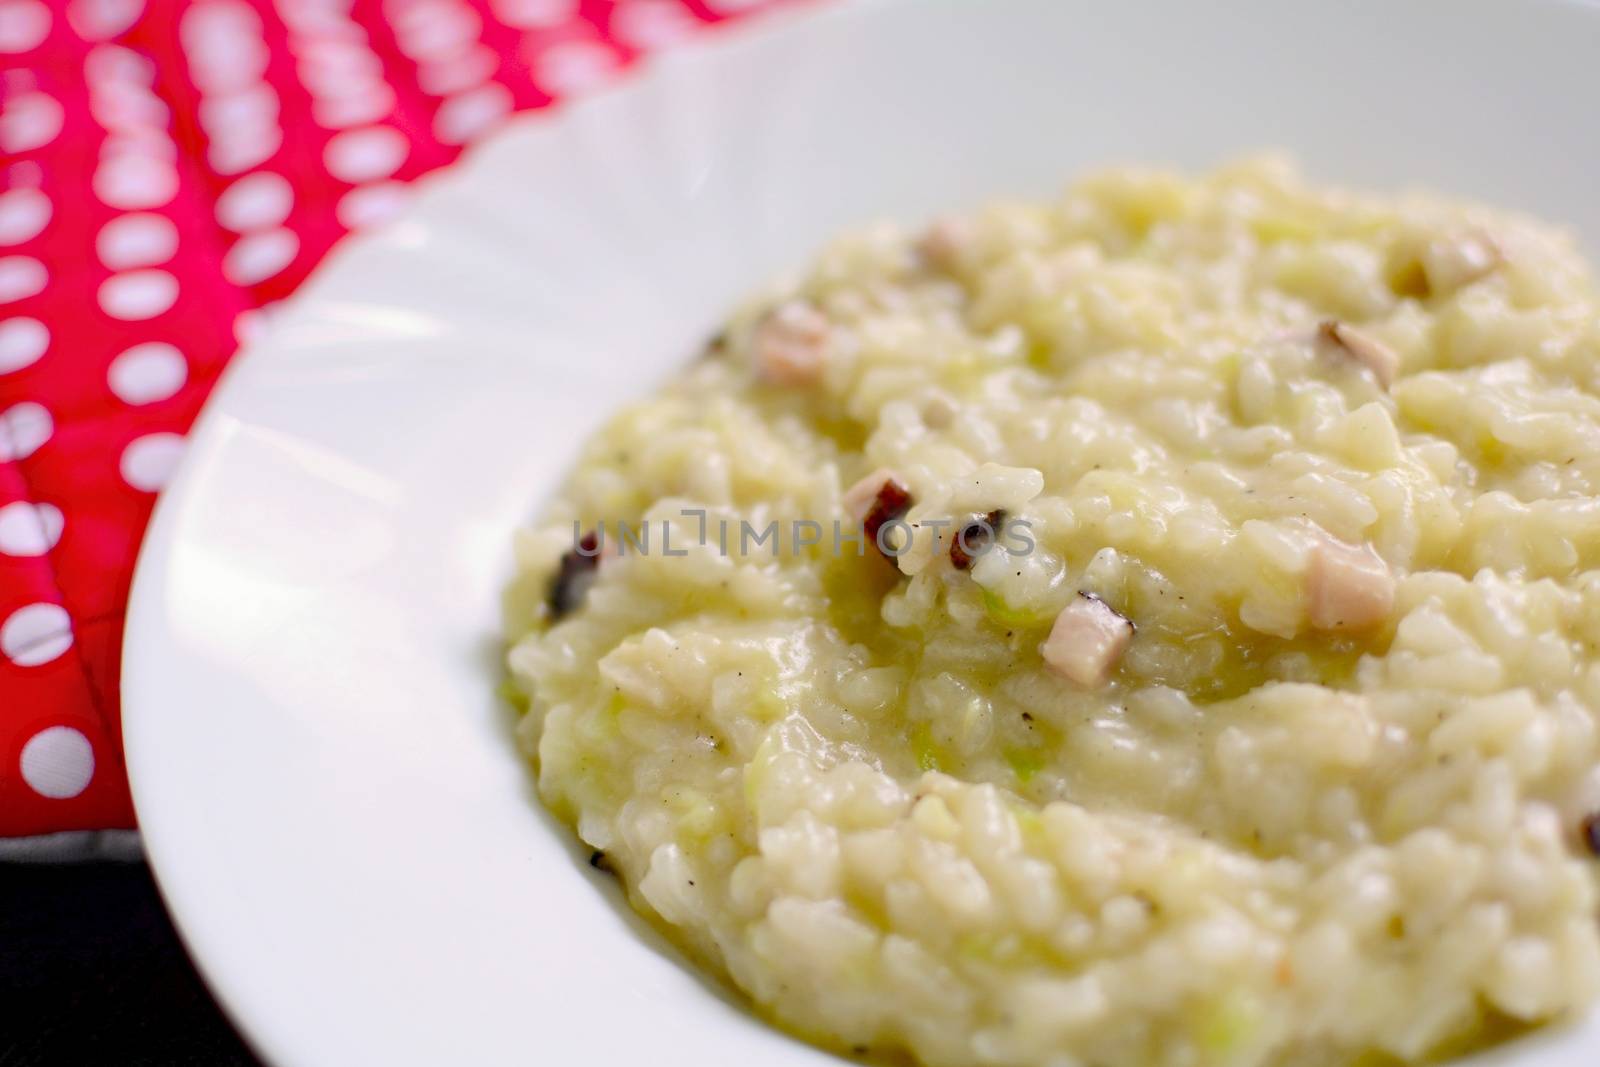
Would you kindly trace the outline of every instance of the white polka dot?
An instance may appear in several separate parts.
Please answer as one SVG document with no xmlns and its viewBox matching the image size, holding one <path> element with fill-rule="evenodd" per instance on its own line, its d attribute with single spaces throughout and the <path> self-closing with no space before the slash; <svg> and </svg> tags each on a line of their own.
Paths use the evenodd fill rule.
<svg viewBox="0 0 1600 1067">
<path fill-rule="evenodd" d="M 162 314 L 173 306 L 179 294 L 178 280 L 171 274 L 162 270 L 147 269 L 131 271 L 113 276 L 100 285 L 97 301 L 104 312 L 114 318 L 127 321 L 145 320 Z"/>
<path fill-rule="evenodd" d="M 70 617 L 61 605 L 42 603 L 30 604 L 16 610 L 0 624 L 0 653 L 17 666 L 26 667 L 38 666 L 56 659 L 71 647 L 73 640 Z"/>
<path fill-rule="evenodd" d="M 90 113 L 98 124 L 121 135 L 125 140 L 114 142 L 114 149 L 127 148 L 130 140 L 156 140 L 156 131 L 165 131 L 172 117 L 168 105 L 145 85 L 142 67 L 149 62 L 116 45 L 98 45 L 92 53 L 90 59 L 99 59 L 106 80 L 90 82 Z"/>
<path fill-rule="evenodd" d="M 48 196 L 37 188 L 13 188 L 0 194 L 0 244 L 11 245 L 20 244 L 31 239 L 41 233 L 51 218 L 52 206 Z"/>
<path fill-rule="evenodd" d="M 383 79 L 384 69 L 382 61 L 368 48 L 364 34 L 355 39 L 339 39 L 333 35 L 322 35 L 295 42 L 296 74 L 304 86 L 315 96 L 336 95 Z"/>
<path fill-rule="evenodd" d="M 354 57 L 347 61 L 337 52 L 320 59 L 317 52 L 299 54 L 296 70 L 299 80 L 316 100 L 366 92 L 374 81 L 381 81 L 382 64 L 373 57 L 371 70 L 367 69 L 364 62 Z"/>
<path fill-rule="evenodd" d="M 101 228 L 96 239 L 97 254 L 104 265 L 114 270 L 159 264 L 169 260 L 176 252 L 179 238 L 175 225 L 163 215 L 139 213 L 116 217 Z"/>
<path fill-rule="evenodd" d="M 259 340 L 265 333 L 268 320 L 266 309 L 269 305 L 265 305 L 261 308 L 248 309 L 237 314 L 233 324 L 233 333 L 237 344 L 243 346 Z"/>
<path fill-rule="evenodd" d="M 478 38 L 482 28 L 481 17 L 464 5 L 458 6 L 447 3 L 419 3 L 407 5 L 395 5 L 390 20 L 402 51 L 411 59 L 422 64 L 428 64 L 458 54 Z"/>
<path fill-rule="evenodd" d="M 0 413 L 0 461 L 14 461 L 24 459 L 31 455 L 48 440 L 53 432 L 53 421 L 48 410 L 38 403 L 26 401 L 14 405 Z"/>
<path fill-rule="evenodd" d="M 572 94 L 595 87 L 604 82 L 618 70 L 620 61 L 614 50 L 601 42 L 592 40 L 575 40 L 557 43 L 539 52 L 531 63 L 533 80 L 546 92 L 553 96 Z"/>
<path fill-rule="evenodd" d="M 191 77 L 204 94 L 221 92 L 257 81 L 265 70 L 269 55 L 262 38 L 262 20 L 250 4 L 233 0 L 218 0 L 218 2 L 189 4 L 183 14 L 179 26 L 179 37 L 189 60 Z"/>
<path fill-rule="evenodd" d="M 470 91 L 449 98 L 442 103 L 434 118 L 433 129 L 435 136 L 445 144 L 464 144 L 485 132 L 511 110 L 513 101 L 510 91 L 501 83 L 488 83 Z"/>
<path fill-rule="evenodd" d="M 283 134 L 281 128 L 264 120 L 254 125 L 237 127 L 227 134 L 215 136 L 207 148 L 207 160 L 218 173 L 226 175 L 241 174 L 269 160 L 277 153 L 283 142 Z"/>
<path fill-rule="evenodd" d="M 389 177 L 402 165 L 410 150 L 409 140 L 393 127 L 379 126 L 342 132 L 331 138 L 324 150 L 324 162 L 330 174 L 343 181 L 357 183 Z"/>
<path fill-rule="evenodd" d="M 15 501 L 0 508 L 0 553 L 15 557 L 36 557 L 45 554 L 58 542 L 64 525 L 64 518 L 59 508 L 49 504 L 36 504 L 25 501 Z"/>
<path fill-rule="evenodd" d="M 20 300 L 42 291 L 48 283 L 48 273 L 42 263 L 32 257 L 15 255 L 0 258 L 0 303 Z"/>
<path fill-rule="evenodd" d="M 480 43 L 459 54 L 442 60 L 421 65 L 417 70 L 418 86 L 428 95 L 445 96 L 465 91 L 486 81 L 498 70 L 501 61 L 497 53 Z"/>
<path fill-rule="evenodd" d="M 504 23 L 522 29 L 548 28 L 569 22 L 579 15 L 580 0 L 491 0 L 490 6 L 495 16 Z"/>
<path fill-rule="evenodd" d="M 255 285 L 277 275 L 292 262 L 299 248 L 299 239 L 291 230 L 280 228 L 242 236 L 225 254 L 222 266 L 224 276 L 232 283 L 242 286 Z"/>
<path fill-rule="evenodd" d="M 236 233 L 269 228 L 278 226 L 287 218 L 293 206 L 294 196 L 292 188 L 286 179 L 274 172 L 258 172 L 241 178 L 228 187 L 218 199 L 215 210 L 219 224 Z"/>
<path fill-rule="evenodd" d="M 18 316 L 0 321 L 0 374 L 10 373 L 31 365 L 39 359 L 47 349 L 50 337 L 48 329 L 40 320 Z"/>
<path fill-rule="evenodd" d="M 65 726 L 52 726 L 37 733 L 23 746 L 20 758 L 21 777 L 34 792 L 49 799 L 69 799 L 82 793 L 92 781 L 95 765 L 93 747 L 79 730 Z"/>
<path fill-rule="evenodd" d="M 20 153 L 48 145 L 60 133 L 64 120 L 64 110 L 59 102 L 44 92 L 33 90 L 13 94 L 0 113 L 0 150 L 12 153 Z"/>
<path fill-rule="evenodd" d="M 132 405 L 149 404 L 169 398 L 181 389 L 187 378 L 187 365 L 183 355 L 175 346 L 164 342 L 146 342 L 132 347 L 119 354 L 107 369 L 109 389 L 121 400 Z"/>
<path fill-rule="evenodd" d="M 43 42 L 48 35 L 52 21 L 50 11 L 44 4 L 33 0 L 0 0 L 0 53 L 14 54 L 29 51 Z"/>
<path fill-rule="evenodd" d="M 91 49 L 84 62 L 85 75 L 94 96 L 111 90 L 126 95 L 137 90 L 137 95 L 161 106 L 160 114 L 164 117 L 169 113 L 160 99 L 147 92 L 155 83 L 156 67 L 153 60 L 138 52 L 120 45 L 100 45 Z"/>
<path fill-rule="evenodd" d="M 326 128 L 341 129 L 373 123 L 386 117 L 394 110 L 396 99 L 393 89 L 385 82 L 368 82 L 360 88 L 343 92 L 338 95 L 321 97 L 313 100 L 313 122 Z"/>
<path fill-rule="evenodd" d="M 14 162 L 2 172 L 11 187 L 39 187 L 42 183 L 43 172 L 38 163 L 30 160 Z"/>
<path fill-rule="evenodd" d="M 130 28 L 143 12 L 144 0 L 73 0 L 67 11 L 68 22 L 79 35 L 90 41 L 105 40 L 118 35 Z"/>
<path fill-rule="evenodd" d="M 163 432 L 146 435 L 133 440 L 122 453 L 119 468 L 123 479 L 135 489 L 156 493 L 166 484 L 182 456 L 185 442 L 181 435 Z"/>
<path fill-rule="evenodd" d="M 612 34 L 629 47 L 642 51 L 654 50 L 682 39 L 699 25 L 699 20 L 675 0 L 633 0 L 614 9 L 609 24 Z"/>
<path fill-rule="evenodd" d="M 336 216 L 340 224 L 351 231 L 380 225 L 398 216 L 409 202 L 411 194 L 406 186 L 397 182 L 382 182 L 351 190 L 342 197 L 336 207 Z"/>
<path fill-rule="evenodd" d="M 273 54 L 259 35 L 260 27 L 258 22 L 250 36 L 229 35 L 201 41 L 199 49 L 188 48 L 188 73 L 202 97 L 197 117 L 202 129 L 212 137 L 226 137 L 237 131 L 233 127 L 275 123 L 281 103 L 274 86 L 262 80 Z M 205 4 L 192 5 L 191 11 L 204 10 Z M 195 44 L 183 34 L 186 46 Z"/>
<path fill-rule="evenodd" d="M 179 176 L 172 164 L 162 159 L 140 154 L 125 153 L 102 160 L 95 170 L 91 184 L 96 196 L 105 204 L 122 210 L 139 210 L 163 206 L 173 199 L 179 189 Z"/>
</svg>

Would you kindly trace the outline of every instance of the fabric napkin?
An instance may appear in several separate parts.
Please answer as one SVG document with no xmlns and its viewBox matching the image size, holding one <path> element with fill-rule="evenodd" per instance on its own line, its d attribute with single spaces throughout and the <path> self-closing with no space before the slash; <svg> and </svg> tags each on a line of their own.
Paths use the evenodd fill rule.
<svg viewBox="0 0 1600 1067">
<path fill-rule="evenodd" d="M 27 847 L 0 848 L 0 860 L 71 847 L 70 831 L 98 831 L 135 825 L 120 748 L 118 675 L 124 611 L 136 552 L 157 493 L 183 455 L 186 432 L 227 362 L 344 234 L 383 223 L 405 207 L 410 181 L 449 162 L 516 111 L 542 107 L 610 80 L 643 54 L 673 45 L 706 26 L 778 0 L 0 0 L 0 838 L 51 834 Z M 79 837 L 91 854 L 105 854 L 104 837 Z"/>
</svg>

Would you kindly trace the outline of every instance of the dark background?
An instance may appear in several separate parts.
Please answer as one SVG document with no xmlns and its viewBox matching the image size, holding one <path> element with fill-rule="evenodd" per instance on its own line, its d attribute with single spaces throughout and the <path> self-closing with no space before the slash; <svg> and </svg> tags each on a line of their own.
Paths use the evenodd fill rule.
<svg viewBox="0 0 1600 1067">
<path fill-rule="evenodd" d="M 148 1064 L 217 1067 L 257 1067 L 258 1063 L 213 1002 L 181 946 L 144 862 L 94 862 L 76 864 L 0 863 L 0 1020 L 0 1067 L 118 1067 Z"/>
</svg>

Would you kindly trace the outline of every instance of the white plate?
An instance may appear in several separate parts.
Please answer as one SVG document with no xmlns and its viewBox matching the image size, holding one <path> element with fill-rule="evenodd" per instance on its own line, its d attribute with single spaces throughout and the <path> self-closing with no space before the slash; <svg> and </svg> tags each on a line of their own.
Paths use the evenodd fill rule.
<svg viewBox="0 0 1600 1067">
<path fill-rule="evenodd" d="M 540 810 L 496 700 L 496 605 L 513 525 L 528 517 L 600 417 L 684 360 L 735 299 L 845 225 L 887 215 L 915 221 L 939 208 L 1012 192 L 1047 193 L 1083 167 L 1130 159 L 1200 167 L 1264 145 L 1293 149 L 1317 179 L 1390 187 L 1419 183 L 1566 220 L 1600 246 L 1600 140 L 1592 135 L 1592 103 L 1600 97 L 1600 12 L 1554 3 L 1055 2 L 928 0 L 819 7 L 723 32 L 667 56 L 617 90 L 520 123 L 425 190 L 402 224 L 342 246 L 218 389 L 156 518 L 137 574 L 123 684 L 127 756 L 147 849 L 183 934 L 222 1001 L 265 1057 L 280 1064 L 818 1064 L 833 1061 L 754 1022 L 645 936 L 560 827 Z M 1502 1053 L 1529 1067 L 1579 1067 L 1600 1061 L 1600 1023 Z"/>
</svg>

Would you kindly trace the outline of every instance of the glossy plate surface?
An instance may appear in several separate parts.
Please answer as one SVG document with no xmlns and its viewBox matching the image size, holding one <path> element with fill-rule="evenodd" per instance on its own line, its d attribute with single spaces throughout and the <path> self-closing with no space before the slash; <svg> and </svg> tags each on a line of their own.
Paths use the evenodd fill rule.
<svg viewBox="0 0 1600 1067">
<path fill-rule="evenodd" d="M 1291 149 L 1318 181 L 1439 188 L 1568 222 L 1600 249 L 1600 139 L 1593 136 L 1592 103 L 1600 97 L 1600 11 L 1555 3 L 1100 2 L 923 0 L 822 5 L 710 34 L 602 95 L 522 121 L 427 187 L 402 223 L 344 245 L 225 378 L 160 506 L 138 571 L 126 650 L 124 692 L 127 756 L 148 851 L 183 934 L 221 999 L 265 1057 L 281 1065 L 419 1064 L 800 1065 L 835 1061 L 757 1023 L 643 932 L 536 800 L 497 700 L 496 593 L 509 568 L 509 534 L 558 480 L 581 438 L 624 398 L 642 394 L 693 352 L 730 304 L 844 226 L 890 215 L 907 221 L 1002 194 L 1047 194 L 1083 168 L 1127 160 L 1200 167 L 1266 146 Z M 1494 1054 L 1524 1067 L 1590 1067 L 1600 1061 L 1600 1020 Z"/>
</svg>

